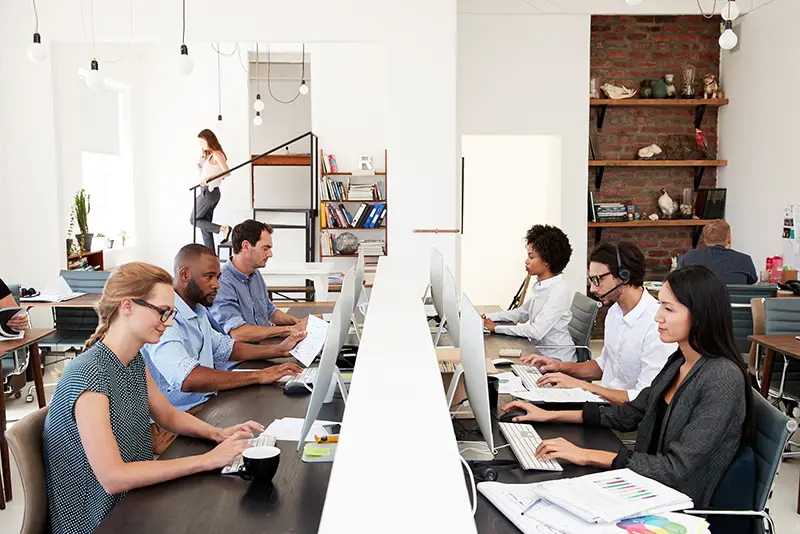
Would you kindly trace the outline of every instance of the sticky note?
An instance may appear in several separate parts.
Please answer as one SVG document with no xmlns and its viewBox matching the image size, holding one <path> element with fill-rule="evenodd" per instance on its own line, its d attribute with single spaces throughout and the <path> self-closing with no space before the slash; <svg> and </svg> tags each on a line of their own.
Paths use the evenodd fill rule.
<svg viewBox="0 0 800 534">
<path fill-rule="evenodd" d="M 310 447 L 306 446 L 304 450 L 305 455 L 309 457 L 325 457 L 330 456 L 331 453 L 329 448 L 323 447 Z"/>
<path fill-rule="evenodd" d="M 344 380 L 351 380 L 353 375 L 352 373 L 342 373 L 342 375 L 341 375 Z"/>
</svg>

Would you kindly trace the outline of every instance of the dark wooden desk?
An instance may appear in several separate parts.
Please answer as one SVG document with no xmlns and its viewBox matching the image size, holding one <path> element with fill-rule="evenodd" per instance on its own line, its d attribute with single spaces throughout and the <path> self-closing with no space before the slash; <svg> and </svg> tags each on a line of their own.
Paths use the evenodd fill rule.
<svg viewBox="0 0 800 534">
<path fill-rule="evenodd" d="M 28 347 L 30 351 L 30 360 L 29 365 L 33 374 L 37 399 L 40 408 L 46 406 L 46 398 L 44 390 L 40 353 L 38 345 L 39 340 L 53 332 L 53 329 L 30 329 L 26 331 L 23 339 L 0 342 L 0 356 Z M 4 393 L 0 392 L 0 462 L 2 466 L 2 473 L 3 483 L 0 487 L 0 510 L 5 509 L 5 503 L 12 500 L 12 488 L 10 468 L 10 457 L 7 443 L 5 438 L 6 424 L 6 410 Z M 0 365 L 0 377 L 2 377 L 2 369 Z M 0 380 L 0 385 L 4 381 Z"/>
<path fill-rule="evenodd" d="M 58 302 L 21 302 L 22 306 L 40 307 L 57 308 L 55 307 L 66 308 L 94 308 L 100 300 L 102 294 L 85 294 L 74 299 Z"/>
<path fill-rule="evenodd" d="M 111 511 L 95 532 L 100 533 L 131 533 L 154 532 L 189 533 L 210 532 L 230 534 L 271 532 L 314 533 L 318 530 L 332 465 L 328 463 L 303 463 L 295 442 L 279 441 L 277 446 L 282 450 L 280 466 L 271 486 L 262 487 L 231 475 L 224 476 L 215 471 L 195 475 L 132 491 Z M 284 417 L 304 417 L 310 396 L 292 397 L 283 395 L 280 388 L 273 386 L 252 386 L 218 393 L 198 414 L 199 418 L 216 426 L 224 427 L 251 419 L 267 425 L 274 419 Z M 212 442 L 179 436 L 160 458 L 170 459 L 205 453 L 213 447 Z M 345 409 L 341 399 L 335 399 L 332 403 L 323 405 L 319 418 L 340 421 Z"/>
<path fill-rule="evenodd" d="M 754 335 L 747 337 L 752 341 L 766 347 L 766 353 L 762 371 L 762 375 L 761 394 L 767 399 L 772 377 L 775 354 L 780 353 L 796 359 L 800 359 L 800 342 L 793 333 L 788 335 Z"/>
</svg>

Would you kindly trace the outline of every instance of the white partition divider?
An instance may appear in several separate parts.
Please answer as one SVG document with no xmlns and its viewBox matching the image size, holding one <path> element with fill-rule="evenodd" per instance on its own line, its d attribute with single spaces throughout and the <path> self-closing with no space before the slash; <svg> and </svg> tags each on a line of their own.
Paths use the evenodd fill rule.
<svg viewBox="0 0 800 534">
<path fill-rule="evenodd" d="M 414 290 L 401 257 L 382 257 L 380 261 L 367 315 L 319 530 L 321 534 L 348 532 L 372 532 L 391 533 L 426 532 L 467 534 L 477 532 L 470 506 L 470 498 L 451 423 L 439 370 L 419 291 Z"/>
</svg>

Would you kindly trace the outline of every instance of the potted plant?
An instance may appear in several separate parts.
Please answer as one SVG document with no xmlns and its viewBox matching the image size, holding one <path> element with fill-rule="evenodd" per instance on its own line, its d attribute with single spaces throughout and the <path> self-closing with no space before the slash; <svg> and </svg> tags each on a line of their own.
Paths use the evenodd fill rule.
<svg viewBox="0 0 800 534">
<path fill-rule="evenodd" d="M 73 207 L 70 213 L 70 220 L 68 228 L 68 233 L 66 241 L 67 256 L 71 256 L 73 249 L 73 243 L 75 220 L 75 212 Z"/>
<path fill-rule="evenodd" d="M 91 250 L 93 234 L 89 233 L 88 226 L 88 215 L 90 212 L 90 195 L 86 193 L 83 188 L 74 196 L 74 214 L 81 233 L 76 235 L 78 241 L 83 252 L 87 252 Z"/>
</svg>

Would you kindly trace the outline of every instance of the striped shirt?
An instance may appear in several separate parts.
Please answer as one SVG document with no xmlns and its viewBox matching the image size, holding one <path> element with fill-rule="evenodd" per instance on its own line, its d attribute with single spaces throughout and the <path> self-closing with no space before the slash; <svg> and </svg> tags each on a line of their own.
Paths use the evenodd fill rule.
<svg viewBox="0 0 800 534">
<path fill-rule="evenodd" d="M 754 263 L 749 255 L 731 249 L 721 245 L 714 245 L 688 251 L 685 255 L 681 256 L 678 267 L 683 267 L 691 265 L 701 265 L 707 267 L 713 272 L 726 284 L 754 284 L 758 280 Z"/>
</svg>

